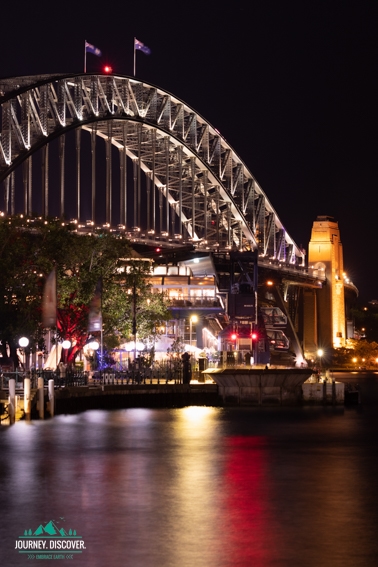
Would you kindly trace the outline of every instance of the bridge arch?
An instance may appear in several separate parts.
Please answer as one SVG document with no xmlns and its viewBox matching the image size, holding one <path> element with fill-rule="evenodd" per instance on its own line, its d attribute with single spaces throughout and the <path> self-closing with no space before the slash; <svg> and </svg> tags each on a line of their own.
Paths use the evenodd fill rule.
<svg viewBox="0 0 378 567">
<path fill-rule="evenodd" d="M 212 125 L 185 103 L 164 90 L 133 78 L 117 75 L 43 75 L 0 80 L 1 127 L 0 138 L 0 179 L 4 187 L 4 213 L 15 213 L 15 172 L 22 169 L 22 213 L 31 214 L 33 198 L 32 175 L 32 157 L 39 149 L 42 153 L 41 184 L 41 214 L 47 216 L 49 212 L 49 144 L 55 139 L 59 139 L 59 160 L 58 191 L 61 215 L 65 214 L 65 136 L 71 130 L 75 130 L 76 172 L 76 215 L 78 222 L 82 221 L 82 193 L 80 179 L 81 132 L 88 132 L 91 138 L 91 221 L 95 223 L 96 181 L 96 141 L 99 137 L 105 139 L 106 155 L 106 221 L 108 225 L 127 226 L 168 237 L 189 240 L 198 248 L 251 250 L 258 248 L 261 257 L 289 264 L 304 264 L 304 256 L 286 231 L 267 197 L 247 167 L 228 143 Z M 119 149 L 119 204 L 114 205 L 112 186 L 112 146 Z M 131 159 L 132 175 L 126 172 Z"/>
</svg>

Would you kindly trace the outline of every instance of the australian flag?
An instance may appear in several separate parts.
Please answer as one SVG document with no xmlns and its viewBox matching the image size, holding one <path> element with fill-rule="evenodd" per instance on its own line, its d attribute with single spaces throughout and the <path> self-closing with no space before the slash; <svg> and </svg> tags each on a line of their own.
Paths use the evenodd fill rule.
<svg viewBox="0 0 378 567">
<path fill-rule="evenodd" d="M 151 54 L 151 52 L 150 48 L 135 38 L 134 42 L 134 46 L 136 50 L 139 50 L 143 52 L 144 54 L 149 55 Z"/>
<path fill-rule="evenodd" d="M 102 53 L 100 49 L 99 49 L 93 45 L 87 42 L 85 42 L 85 51 L 93 54 L 99 57 L 101 57 Z"/>
</svg>

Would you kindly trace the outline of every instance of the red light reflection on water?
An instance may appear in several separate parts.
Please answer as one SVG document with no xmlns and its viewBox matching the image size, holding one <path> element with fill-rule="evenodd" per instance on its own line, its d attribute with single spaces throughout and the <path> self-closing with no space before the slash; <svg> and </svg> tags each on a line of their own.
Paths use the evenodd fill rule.
<svg viewBox="0 0 378 567">
<path fill-rule="evenodd" d="M 224 489 L 225 521 L 224 530 L 225 544 L 227 555 L 226 565 L 238 566 L 251 565 L 257 566 L 269 564 L 277 558 L 272 539 L 272 528 L 271 521 L 272 505 L 269 487 L 269 475 L 267 471 L 267 439 L 263 437 L 252 437 L 228 437 L 226 449 L 227 460 L 225 469 L 223 491 Z"/>
</svg>

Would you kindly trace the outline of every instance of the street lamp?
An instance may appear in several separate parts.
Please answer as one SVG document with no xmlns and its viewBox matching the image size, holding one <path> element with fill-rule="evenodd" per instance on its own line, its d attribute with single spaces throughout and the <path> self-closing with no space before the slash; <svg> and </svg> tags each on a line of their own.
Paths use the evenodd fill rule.
<svg viewBox="0 0 378 567">
<path fill-rule="evenodd" d="M 94 340 L 89 343 L 88 344 L 88 348 L 94 351 L 98 350 L 100 346 L 97 340 Z"/>
<path fill-rule="evenodd" d="M 93 361 L 90 365 L 90 370 L 95 370 L 97 366 L 96 363 L 96 351 L 100 348 L 100 344 L 99 343 L 96 339 L 92 339 L 87 345 L 87 346 L 89 350 L 89 355 L 93 357 Z"/>
<path fill-rule="evenodd" d="M 72 344 L 70 340 L 66 339 L 62 342 L 62 348 L 63 348 L 65 352 L 64 353 L 63 359 L 65 363 L 66 364 L 67 364 L 67 360 L 68 356 L 67 355 L 67 351 L 71 346 Z"/>
<path fill-rule="evenodd" d="M 19 346 L 23 349 L 23 362 L 24 370 L 26 370 L 26 354 L 25 350 L 26 348 L 29 344 L 29 339 L 25 337 L 21 337 L 18 342 L 19 342 Z"/>
<path fill-rule="evenodd" d="M 324 353 L 323 349 L 318 349 L 317 352 L 317 356 L 319 360 L 320 371 L 321 373 L 322 367 L 322 357 Z"/>
<path fill-rule="evenodd" d="M 190 346 L 192 346 L 192 325 L 193 323 L 197 323 L 198 319 L 199 318 L 195 315 L 192 315 L 190 318 L 190 342 Z"/>
</svg>

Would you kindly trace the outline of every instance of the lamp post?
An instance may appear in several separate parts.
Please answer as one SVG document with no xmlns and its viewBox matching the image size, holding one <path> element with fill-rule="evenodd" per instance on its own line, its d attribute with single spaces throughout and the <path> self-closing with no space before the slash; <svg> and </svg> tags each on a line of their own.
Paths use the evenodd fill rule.
<svg viewBox="0 0 378 567">
<path fill-rule="evenodd" d="M 90 366 L 90 370 L 92 371 L 96 369 L 96 352 L 99 348 L 100 346 L 99 342 L 95 339 L 92 339 L 91 342 L 89 342 L 87 346 L 88 346 L 90 355 L 93 357 L 93 361 L 91 365 Z"/>
<path fill-rule="evenodd" d="M 25 337 L 21 337 L 18 342 L 19 342 L 19 346 L 23 349 L 23 362 L 24 370 L 26 370 L 26 354 L 25 350 L 26 348 L 29 344 L 29 339 Z"/>
<path fill-rule="evenodd" d="M 56 371 L 58 377 L 58 370 L 61 379 L 66 378 L 66 372 L 68 368 L 67 360 L 68 356 L 67 352 L 69 348 L 70 348 L 72 344 L 70 340 L 66 339 L 62 342 L 63 355 L 63 359 L 61 363 L 57 367 Z"/>
<path fill-rule="evenodd" d="M 324 353 L 325 352 L 321 349 L 318 349 L 317 352 L 317 356 L 319 360 L 320 374 L 322 370 L 322 357 Z"/>
<path fill-rule="evenodd" d="M 31 386 L 30 377 L 25 376 L 23 385 L 24 391 L 24 411 L 26 419 L 30 419 L 31 409 Z M 21 337 L 18 342 L 19 342 L 19 346 L 23 349 L 23 362 L 24 370 L 26 370 L 26 354 L 25 349 L 29 344 L 29 340 L 25 337 Z"/>
<path fill-rule="evenodd" d="M 64 356 L 65 361 L 67 364 L 67 352 L 66 352 L 71 346 L 71 341 L 67 339 L 65 339 L 62 343 L 62 347 L 64 350 L 65 351 Z"/>
</svg>

